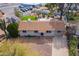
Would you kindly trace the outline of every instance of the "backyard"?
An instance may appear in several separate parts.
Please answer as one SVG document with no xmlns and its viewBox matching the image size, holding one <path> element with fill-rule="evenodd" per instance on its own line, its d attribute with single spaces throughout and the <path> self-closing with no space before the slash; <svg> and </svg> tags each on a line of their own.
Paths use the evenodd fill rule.
<svg viewBox="0 0 79 59">
<path fill-rule="evenodd" d="M 11 38 L 7 41 L 3 42 L 0 42 L 0 53 L 1 51 L 0 55 L 4 55 L 2 56 L 8 55 L 17 56 L 15 55 L 22 56 L 51 56 L 52 54 L 52 37 L 27 37 L 25 38 Z M 3 41 L 4 41 L 4 40 L 3 39 Z M 2 45 L 2 46 L 1 47 L 1 45 Z M 15 51 L 15 52 L 14 53 L 14 51 Z"/>
<path fill-rule="evenodd" d="M 53 56 L 51 55 L 56 56 L 67 56 L 68 55 L 67 42 L 65 38 L 60 37 L 56 38 L 58 37 L 53 38 L 55 37 L 25 37 L 21 38 L 22 37 L 18 38 L 10 38 L 8 42 L 5 42 L 4 46 L 1 41 L 0 44 L 0 52 L 4 53 L 2 54 L 0 54 L 1 55 L 10 55 L 14 56 L 12 55 L 17 56 L 15 55 L 21 56 L 19 55 L 24 56 Z M 2 44 L 2 48 L 1 46 Z"/>
</svg>

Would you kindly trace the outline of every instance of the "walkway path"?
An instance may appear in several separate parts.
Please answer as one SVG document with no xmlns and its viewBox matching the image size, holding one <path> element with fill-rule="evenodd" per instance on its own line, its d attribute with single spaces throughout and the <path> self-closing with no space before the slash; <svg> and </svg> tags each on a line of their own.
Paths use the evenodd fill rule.
<svg viewBox="0 0 79 59">
<path fill-rule="evenodd" d="M 55 56 L 68 56 L 68 51 L 66 38 L 65 36 L 61 37 L 55 37 L 53 38 L 52 47 L 52 55 Z"/>
</svg>

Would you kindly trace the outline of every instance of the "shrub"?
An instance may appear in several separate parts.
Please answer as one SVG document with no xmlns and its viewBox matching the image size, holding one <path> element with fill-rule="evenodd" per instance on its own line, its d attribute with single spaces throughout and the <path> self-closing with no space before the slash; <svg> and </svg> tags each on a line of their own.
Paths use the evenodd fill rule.
<svg viewBox="0 0 79 59">
<path fill-rule="evenodd" d="M 5 41 L 5 43 L 4 41 L 0 47 L 0 56 L 35 56 L 40 54 L 36 51 L 33 51 L 28 45 L 24 46 L 24 45 L 17 41 L 13 42 L 13 43 L 10 41 Z"/>
<path fill-rule="evenodd" d="M 15 8 L 14 10 L 15 12 L 15 16 L 20 17 L 21 17 L 21 12 L 19 11 Z"/>
<path fill-rule="evenodd" d="M 77 43 L 77 38 L 73 36 L 72 36 L 69 42 L 69 55 L 71 56 L 75 56 L 76 55 L 76 51 Z"/>
<path fill-rule="evenodd" d="M 69 20 L 75 20 L 74 17 L 75 16 L 69 16 L 69 18 L 68 16 Z"/>
<path fill-rule="evenodd" d="M 10 36 L 13 37 L 17 37 L 18 35 L 18 24 L 16 23 L 12 23 L 7 26 L 7 31 L 8 31 Z"/>
</svg>

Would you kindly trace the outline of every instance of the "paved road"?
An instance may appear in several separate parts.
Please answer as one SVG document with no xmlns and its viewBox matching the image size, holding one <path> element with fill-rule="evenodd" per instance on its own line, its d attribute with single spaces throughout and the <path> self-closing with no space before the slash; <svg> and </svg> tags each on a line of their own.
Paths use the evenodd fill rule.
<svg viewBox="0 0 79 59">
<path fill-rule="evenodd" d="M 6 17 L 14 16 L 14 8 L 18 6 L 20 4 L 5 4 L 7 5 L 2 4 L 2 6 L 0 3 L 0 10 L 2 10 L 6 15 Z"/>
</svg>

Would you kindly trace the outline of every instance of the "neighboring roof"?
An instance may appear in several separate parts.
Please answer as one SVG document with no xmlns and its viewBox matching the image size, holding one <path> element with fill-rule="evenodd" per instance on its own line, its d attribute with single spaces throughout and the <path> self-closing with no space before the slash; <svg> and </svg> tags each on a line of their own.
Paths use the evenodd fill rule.
<svg viewBox="0 0 79 59">
<path fill-rule="evenodd" d="M 31 21 L 29 22 L 20 22 L 19 26 L 19 30 L 33 30 L 44 31 L 42 32 L 49 30 L 53 30 L 58 29 L 61 30 L 59 29 L 65 30 L 65 26 L 64 22 L 60 21 L 50 21 L 52 22 L 48 21 Z"/>
<path fill-rule="evenodd" d="M 4 31 L 3 32 L 0 28 L 0 35 L 5 34 Z"/>
<path fill-rule="evenodd" d="M 0 10 L 0 18 L 3 17 L 4 13 Z"/>
<path fill-rule="evenodd" d="M 49 8 L 45 7 L 41 7 L 38 9 L 42 9 L 47 10 Z"/>
</svg>

